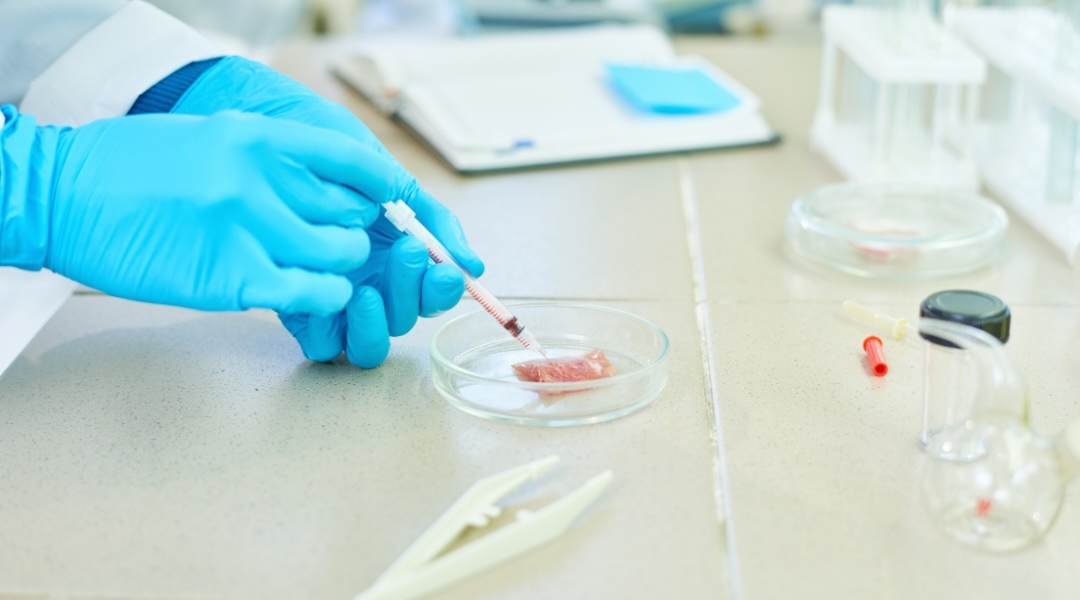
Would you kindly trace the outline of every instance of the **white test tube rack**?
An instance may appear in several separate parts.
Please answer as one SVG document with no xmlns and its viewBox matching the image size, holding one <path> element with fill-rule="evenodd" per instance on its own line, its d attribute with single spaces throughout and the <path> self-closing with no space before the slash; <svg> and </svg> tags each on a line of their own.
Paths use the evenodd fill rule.
<svg viewBox="0 0 1080 600">
<path fill-rule="evenodd" d="M 1047 7 L 1021 5 L 1005 7 L 977 6 L 950 8 L 946 13 L 946 24 L 990 64 L 990 73 L 982 102 L 985 109 L 978 117 L 975 137 L 975 157 L 978 169 L 989 192 L 1062 251 L 1075 270 L 1080 270 L 1080 104 L 1080 68 L 1060 62 L 1051 49 L 1058 38 L 1055 28 L 1065 26 Z M 1073 47 L 1071 61 L 1080 59 Z"/>
<path fill-rule="evenodd" d="M 824 41 L 819 101 L 811 132 L 812 143 L 848 180 L 910 182 L 947 186 L 972 191 L 977 190 L 979 182 L 971 143 L 954 144 L 949 140 L 970 140 L 978 110 L 979 89 L 986 76 L 986 62 L 929 16 L 870 6 L 827 5 L 822 14 Z"/>
</svg>

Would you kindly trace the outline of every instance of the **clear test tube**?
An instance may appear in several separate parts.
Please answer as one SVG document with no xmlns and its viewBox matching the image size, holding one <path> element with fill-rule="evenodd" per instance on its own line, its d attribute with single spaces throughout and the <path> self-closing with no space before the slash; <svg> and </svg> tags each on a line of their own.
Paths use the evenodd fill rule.
<svg viewBox="0 0 1080 600">
<path fill-rule="evenodd" d="M 1067 75 L 1072 76 L 1080 75 L 1080 0 L 1056 0 L 1054 24 L 1056 30 L 1055 51 L 1055 65 Z"/>
<path fill-rule="evenodd" d="M 879 0 L 876 4 L 882 8 L 884 18 L 881 24 L 884 28 L 883 34 L 891 47 L 896 51 L 905 54 L 919 54 L 937 50 L 926 46 L 935 42 L 932 36 L 926 35 L 928 27 L 935 17 L 935 3 L 930 0 Z"/>
<path fill-rule="evenodd" d="M 1048 132 L 1049 138 L 1046 156 L 1044 195 L 1045 200 L 1052 203 L 1071 204 L 1076 200 L 1077 189 L 1078 147 L 1078 137 L 1080 137 L 1080 123 L 1055 107 L 1050 107 L 1048 117 Z"/>
<path fill-rule="evenodd" d="M 951 425 L 964 421 L 971 415 L 976 394 L 975 366 L 969 353 L 944 339 L 921 333 L 926 342 L 924 375 L 923 412 L 920 442 L 924 449 L 934 447 L 933 438 Z M 920 306 L 920 316 L 968 325 L 985 331 L 1004 343 L 1008 340 L 1011 316 L 1008 306 L 1001 299 L 986 293 L 968 290 L 946 290 L 929 295 Z"/>
</svg>

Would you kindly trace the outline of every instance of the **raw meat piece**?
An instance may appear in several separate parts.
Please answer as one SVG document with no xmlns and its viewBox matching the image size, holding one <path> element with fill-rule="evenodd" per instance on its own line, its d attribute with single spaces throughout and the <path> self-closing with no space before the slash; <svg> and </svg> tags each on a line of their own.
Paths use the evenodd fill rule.
<svg viewBox="0 0 1080 600">
<path fill-rule="evenodd" d="M 593 380 L 611 376 L 615 374 L 615 369 L 601 349 L 594 349 L 582 357 L 569 357 L 553 359 L 542 359 L 518 363 L 511 365 L 517 378 L 522 381 L 539 382 L 567 382 Z"/>
</svg>

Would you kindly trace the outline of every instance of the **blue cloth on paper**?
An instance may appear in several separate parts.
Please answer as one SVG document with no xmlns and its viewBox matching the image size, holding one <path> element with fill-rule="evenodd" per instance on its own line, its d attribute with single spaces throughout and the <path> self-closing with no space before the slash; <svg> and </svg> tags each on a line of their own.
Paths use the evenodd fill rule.
<svg viewBox="0 0 1080 600">
<path fill-rule="evenodd" d="M 718 112 L 731 109 L 739 105 L 740 99 L 706 72 L 698 68 L 668 68 L 634 65 L 608 64 L 606 68 L 610 81 L 618 92 L 636 107 L 645 112 L 665 114 L 689 114 Z"/>
</svg>

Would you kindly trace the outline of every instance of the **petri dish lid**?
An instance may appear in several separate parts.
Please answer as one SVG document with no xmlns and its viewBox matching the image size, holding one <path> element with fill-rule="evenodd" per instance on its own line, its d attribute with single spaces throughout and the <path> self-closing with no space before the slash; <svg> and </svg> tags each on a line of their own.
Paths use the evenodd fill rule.
<svg viewBox="0 0 1080 600">
<path fill-rule="evenodd" d="M 989 265 L 998 256 L 1008 225 L 1008 216 L 997 204 L 977 194 L 954 189 L 920 184 L 870 182 L 850 182 L 826 186 L 797 199 L 790 208 L 785 229 L 785 251 L 790 257 L 863 277 L 905 280 L 933 279 L 969 272 Z"/>
</svg>

